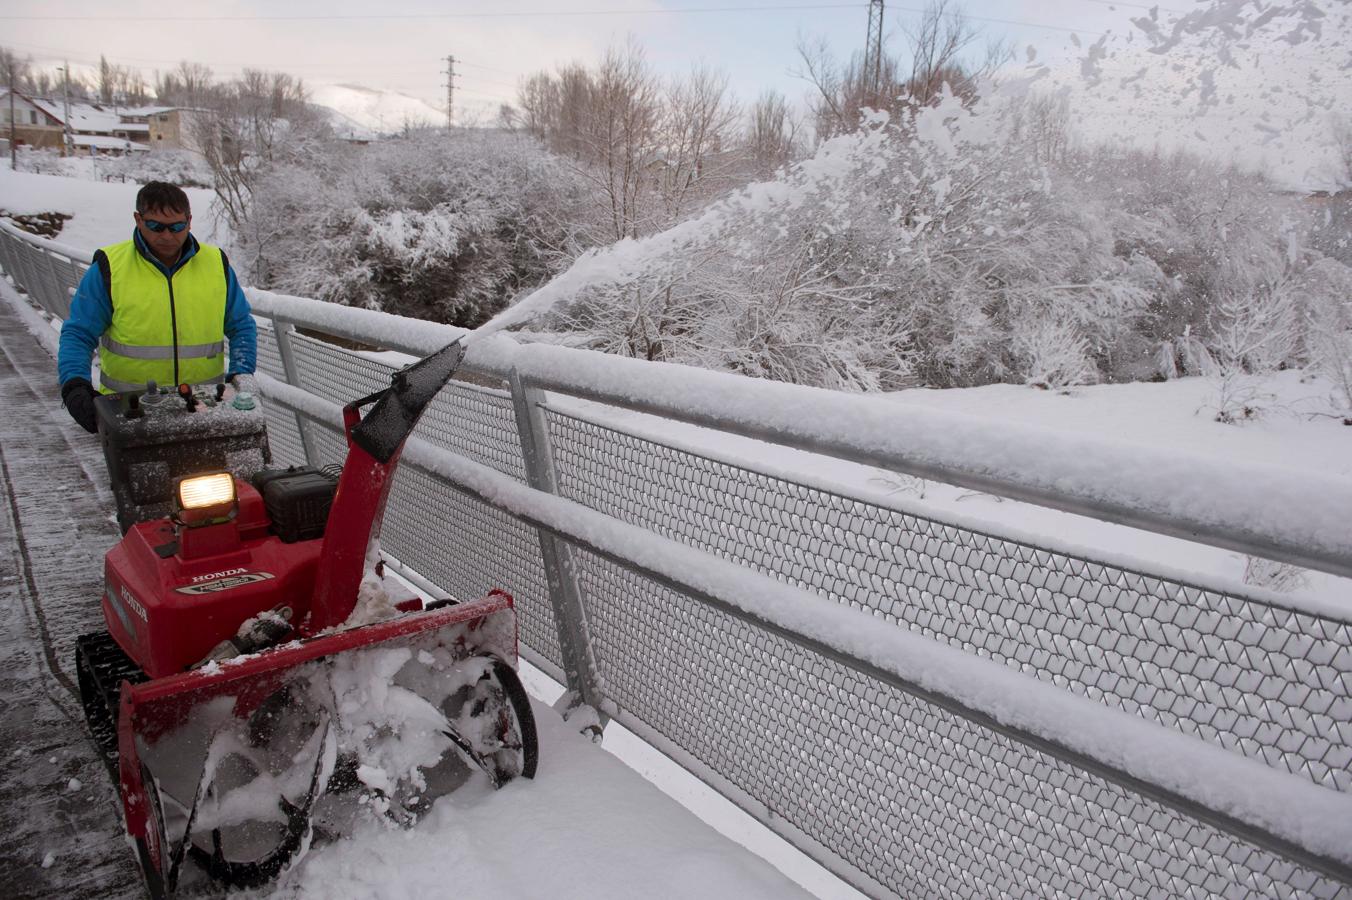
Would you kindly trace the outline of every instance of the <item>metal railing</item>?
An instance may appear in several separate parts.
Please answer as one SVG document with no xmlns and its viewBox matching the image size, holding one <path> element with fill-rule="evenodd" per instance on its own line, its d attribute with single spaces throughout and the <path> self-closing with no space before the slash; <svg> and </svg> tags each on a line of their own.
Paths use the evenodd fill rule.
<svg viewBox="0 0 1352 900">
<path fill-rule="evenodd" d="M 875 465 L 1347 575 L 1352 557 L 1336 539 L 1314 546 L 1240 522 L 1181 522 L 1142 505 L 1068 487 L 1050 488 L 831 432 L 831 415 L 887 416 L 844 398 L 706 373 L 682 375 L 710 395 L 696 405 L 640 376 L 646 364 L 500 339 L 471 345 L 469 381 L 455 381 L 431 407 L 394 485 L 381 548 L 418 578 L 456 597 L 503 586 L 517 598 L 525 656 L 568 686 L 577 699 L 624 724 L 851 884 L 877 896 L 1348 896 L 1352 884 L 1352 624 L 1345 613 L 1295 607 L 1224 582 L 1166 575 L 914 508 L 904 498 L 870 499 L 730 453 L 727 436 L 759 438 Z M 275 457 L 289 463 L 341 461 L 344 447 L 330 406 L 386 385 L 397 360 L 340 346 L 325 335 L 419 356 L 461 333 L 455 329 L 251 291 L 262 324 L 259 360 Z M 0 265 L 45 309 L 61 316 L 80 267 L 60 247 L 1 228 Z M 717 429 L 673 432 L 673 418 Z"/>
</svg>

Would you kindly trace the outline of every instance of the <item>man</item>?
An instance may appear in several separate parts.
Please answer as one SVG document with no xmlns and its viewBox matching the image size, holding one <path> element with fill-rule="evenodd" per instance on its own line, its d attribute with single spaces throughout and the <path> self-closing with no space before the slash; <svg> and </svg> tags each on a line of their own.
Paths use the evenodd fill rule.
<svg viewBox="0 0 1352 900">
<path fill-rule="evenodd" d="M 199 243 L 190 231 L 191 215 L 188 197 L 177 185 L 153 181 L 137 192 L 133 239 L 98 250 L 72 300 L 71 313 L 62 328 L 58 356 L 58 372 L 63 402 L 73 419 L 92 434 L 97 430 L 89 363 L 96 346 L 100 349 L 100 391 L 107 393 L 136 390 L 150 380 L 170 388 L 182 383 L 217 383 L 235 375 L 255 372 L 256 330 L 247 300 L 224 253 L 219 248 Z M 229 339 L 229 365 L 227 370 L 223 341 Z"/>
</svg>

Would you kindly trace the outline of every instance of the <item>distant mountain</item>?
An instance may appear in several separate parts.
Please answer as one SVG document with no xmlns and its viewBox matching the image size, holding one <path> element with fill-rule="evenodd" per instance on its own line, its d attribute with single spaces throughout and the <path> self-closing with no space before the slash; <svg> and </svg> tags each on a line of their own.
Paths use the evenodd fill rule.
<svg viewBox="0 0 1352 900">
<path fill-rule="evenodd" d="M 365 138 L 401 131 L 406 126 L 443 125 L 446 113 L 419 99 L 394 91 L 372 89 L 357 85 L 317 85 L 313 83 L 307 86 L 311 102 L 334 112 L 334 129 L 346 137 Z"/>
</svg>

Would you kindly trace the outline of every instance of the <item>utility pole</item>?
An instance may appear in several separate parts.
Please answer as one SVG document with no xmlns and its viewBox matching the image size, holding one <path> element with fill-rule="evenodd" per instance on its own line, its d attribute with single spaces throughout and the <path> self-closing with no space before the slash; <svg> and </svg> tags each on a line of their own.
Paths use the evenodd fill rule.
<svg viewBox="0 0 1352 900">
<path fill-rule="evenodd" d="M 12 170 L 17 171 L 17 146 L 15 100 L 15 71 L 17 67 L 15 59 L 11 53 L 7 60 L 8 68 L 9 110 L 10 131 L 9 148 Z"/>
<path fill-rule="evenodd" d="M 884 0 L 870 0 L 868 30 L 863 71 L 863 83 L 867 103 L 876 104 L 881 90 L 882 46 L 884 7 Z"/>
<path fill-rule="evenodd" d="M 73 156 L 74 152 L 72 134 L 70 122 L 71 115 L 70 110 L 70 89 L 69 64 L 67 60 L 63 67 L 63 148 L 66 156 Z"/>
<path fill-rule="evenodd" d="M 443 71 L 446 76 L 446 92 L 447 125 L 448 133 L 453 125 L 454 113 L 454 86 L 455 70 L 454 72 L 455 58 L 452 54 L 446 57 L 447 69 Z"/>
</svg>

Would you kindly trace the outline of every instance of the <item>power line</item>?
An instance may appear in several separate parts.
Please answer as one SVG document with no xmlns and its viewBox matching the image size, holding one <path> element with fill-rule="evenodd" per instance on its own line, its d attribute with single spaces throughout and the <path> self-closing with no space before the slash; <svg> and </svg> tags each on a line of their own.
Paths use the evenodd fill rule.
<svg viewBox="0 0 1352 900">
<path fill-rule="evenodd" d="M 548 9 L 525 11 L 390 14 L 340 14 L 257 16 L 154 16 L 154 22 L 202 22 L 247 21 L 279 22 L 290 21 L 398 21 L 458 19 L 569 17 L 658 15 L 662 14 L 764 12 L 775 11 L 856 9 L 862 7 L 863 2 L 829 4 L 790 4 L 755 6 L 722 6 L 671 8 L 577 10 Z M 146 21 L 145 16 L 0 15 L 0 20 L 21 21 Z"/>
<path fill-rule="evenodd" d="M 612 15 L 648 15 L 661 14 L 767 12 L 809 10 L 847 10 L 865 8 L 865 3 L 727 7 L 676 8 L 668 9 L 567 11 L 553 10 L 527 12 L 470 13 L 386 15 L 258 16 L 165 16 L 156 18 L 156 23 L 255 22 L 366 21 L 405 21 L 439 19 L 535 18 L 549 16 L 576 17 Z M 964 18 L 971 21 L 1097 37 L 1111 33 L 1090 28 L 1078 28 L 1027 21 L 975 15 L 964 13 Z M 143 17 L 111 16 L 0 16 L 0 21 L 144 21 Z M 897 11 L 924 16 L 927 10 L 910 7 L 892 7 Z M 1101 0 L 1105 5 L 1149 9 L 1153 7 L 1114 3 L 1110 0 Z M 464 63 L 479 68 L 493 68 Z M 1097 0 L 1082 0 L 1082 2 L 1101 2 Z"/>
<path fill-rule="evenodd" d="M 342 62 L 324 63 L 286 63 L 286 70 L 311 71 L 321 75 L 340 75 L 358 69 L 369 71 L 415 74 L 426 72 L 426 65 L 387 65 L 365 61 L 348 59 Z M 92 55 L 70 54 L 62 49 L 21 43 L 17 44 L 11 43 L 9 47 L 27 52 L 56 55 L 91 65 L 98 65 L 99 59 Z M 177 66 L 182 60 L 172 60 L 101 54 L 114 63 L 132 63 L 171 67 Z M 206 60 L 195 60 L 203 65 L 234 71 L 240 71 L 246 68 L 266 69 L 274 67 L 277 63 L 221 62 Z M 457 66 L 466 66 L 509 75 L 518 74 L 511 71 L 467 62 L 456 57 Z M 470 75 L 477 84 L 488 84 L 515 90 L 518 85 Z"/>
<path fill-rule="evenodd" d="M 490 66 L 462 61 L 462 65 L 468 66 L 473 68 L 477 68 L 509 75 L 515 74 L 513 72 Z"/>
<path fill-rule="evenodd" d="M 475 84 L 482 84 L 508 88 L 513 90 L 517 89 L 518 85 L 486 79 L 480 78 L 476 76 L 470 76 Z M 465 64 L 457 58 L 457 63 L 461 65 Z"/>
</svg>

